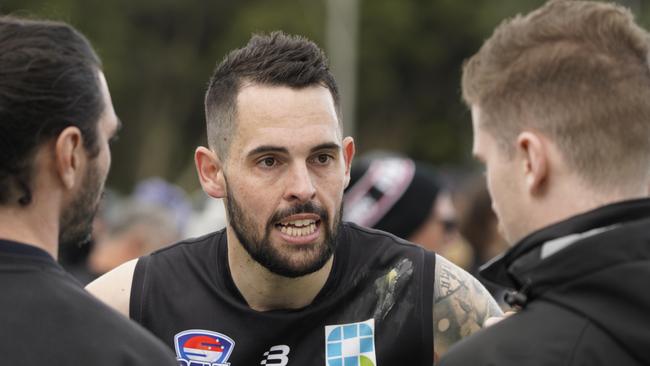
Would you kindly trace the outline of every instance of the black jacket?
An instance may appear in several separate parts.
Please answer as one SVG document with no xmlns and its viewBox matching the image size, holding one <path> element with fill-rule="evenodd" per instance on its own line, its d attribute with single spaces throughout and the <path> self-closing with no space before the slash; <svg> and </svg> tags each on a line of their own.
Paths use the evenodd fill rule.
<svg viewBox="0 0 650 366">
<path fill-rule="evenodd" d="M 84 290 L 48 253 L 34 246 L 0 239 L 0 330 L 0 365 L 46 366 L 177 366 L 171 350 L 140 326 L 109 308 Z"/>
<path fill-rule="evenodd" d="M 579 215 L 536 232 L 526 237 L 503 256 L 487 266 L 481 273 L 487 279 L 518 290 L 516 294 L 507 300 L 524 308 L 519 313 L 460 342 L 445 355 L 440 364 L 445 366 L 464 365 L 578 365 L 599 366 L 650 365 L 650 198 L 613 204 Z"/>
</svg>

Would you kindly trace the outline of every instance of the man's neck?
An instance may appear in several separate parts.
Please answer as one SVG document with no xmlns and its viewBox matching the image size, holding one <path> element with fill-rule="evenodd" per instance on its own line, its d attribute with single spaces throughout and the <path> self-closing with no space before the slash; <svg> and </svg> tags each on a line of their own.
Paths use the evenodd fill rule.
<svg viewBox="0 0 650 366">
<path fill-rule="evenodd" d="M 537 220 L 532 228 L 528 232 L 534 231 L 568 219 L 577 215 L 582 214 L 600 207 L 618 202 L 647 197 L 644 186 L 639 184 L 632 188 L 628 188 L 605 190 L 598 190 L 577 180 L 563 185 L 557 190 L 555 195 L 546 200 L 542 206 L 540 203 L 535 204 L 536 217 Z"/>
<path fill-rule="evenodd" d="M 39 212 L 33 209 L 29 209 L 18 207 L 10 206 L 8 207 L 0 207 L 0 238 L 34 246 L 43 249 L 56 259 L 58 254 L 58 225 L 52 220 L 48 219 L 47 213 Z"/>
<path fill-rule="evenodd" d="M 284 309 L 299 309 L 309 305 L 324 286 L 332 269 L 333 257 L 319 270 L 311 274 L 296 278 L 289 278 L 272 273 L 253 259 L 239 242 L 229 228 L 228 232 L 228 258 L 231 275 L 234 283 L 250 307 L 257 311 L 264 311 Z"/>
</svg>

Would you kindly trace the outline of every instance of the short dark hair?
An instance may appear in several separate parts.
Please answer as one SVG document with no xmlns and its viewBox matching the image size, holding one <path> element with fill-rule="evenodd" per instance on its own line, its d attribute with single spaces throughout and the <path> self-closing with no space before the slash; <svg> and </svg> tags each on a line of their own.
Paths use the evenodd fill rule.
<svg viewBox="0 0 650 366">
<path fill-rule="evenodd" d="M 208 140 L 210 147 L 216 151 L 222 159 L 226 157 L 234 131 L 236 115 L 236 98 L 243 83 L 248 82 L 256 84 L 302 88 L 319 84 L 330 90 L 340 122 L 339 92 L 334 78 L 329 69 L 327 59 L 323 51 L 313 42 L 301 36 L 289 35 L 277 30 L 269 34 L 254 34 L 245 47 L 231 51 L 217 66 L 210 81 L 205 100 L 205 106 Z"/>
<path fill-rule="evenodd" d="M 93 157 L 100 151 L 97 141 L 97 123 L 105 107 L 99 83 L 98 72 L 101 68 L 101 62 L 87 39 L 68 24 L 52 21 L 23 19 L 10 16 L 1 16 L 0 22 L 0 205 L 16 200 L 22 205 L 27 205 L 31 200 L 31 182 L 33 159 L 38 147 L 55 137 L 68 126 L 77 126 L 83 135 L 84 146 Z"/>
</svg>

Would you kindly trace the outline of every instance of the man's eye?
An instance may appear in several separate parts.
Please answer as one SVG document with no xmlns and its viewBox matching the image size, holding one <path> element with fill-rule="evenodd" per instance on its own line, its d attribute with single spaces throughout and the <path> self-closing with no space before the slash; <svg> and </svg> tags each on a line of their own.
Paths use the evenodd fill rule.
<svg viewBox="0 0 650 366">
<path fill-rule="evenodd" d="M 275 166 L 277 162 L 275 158 L 270 157 L 266 157 L 259 162 L 260 165 L 264 167 L 271 167 Z"/>
<path fill-rule="evenodd" d="M 326 154 L 321 154 L 316 157 L 316 161 L 320 164 L 326 164 L 332 160 L 331 156 Z"/>
</svg>

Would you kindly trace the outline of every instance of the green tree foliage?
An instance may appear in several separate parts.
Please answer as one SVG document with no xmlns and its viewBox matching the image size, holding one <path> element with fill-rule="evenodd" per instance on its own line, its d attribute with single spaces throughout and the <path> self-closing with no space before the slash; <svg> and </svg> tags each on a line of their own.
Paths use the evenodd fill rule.
<svg viewBox="0 0 650 366">
<path fill-rule="evenodd" d="M 139 179 L 154 175 L 162 176 L 191 190 L 198 187 L 193 166 L 194 147 L 204 143 L 203 93 L 214 66 L 229 50 L 243 45 L 253 32 L 265 32 L 277 29 L 305 35 L 324 46 L 326 0 L 240 0 L 236 1 L 218 0 L 1 0 L 0 13 L 64 20 L 74 25 L 90 38 L 101 56 L 117 112 L 124 124 L 120 139 L 114 147 L 112 171 L 109 184 L 125 192 Z M 538 7 L 544 0 L 361 0 L 356 139 L 361 152 L 377 148 L 394 149 L 433 163 L 463 164 L 467 162 L 471 143 L 470 115 L 460 101 L 459 81 L 462 62 L 479 48 L 482 41 L 502 19 Z M 650 9 L 638 0 L 622 0 L 642 16 L 641 23 L 645 25 Z"/>
</svg>

